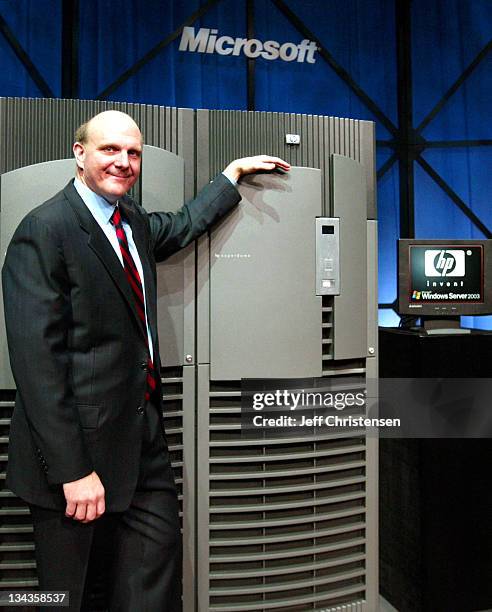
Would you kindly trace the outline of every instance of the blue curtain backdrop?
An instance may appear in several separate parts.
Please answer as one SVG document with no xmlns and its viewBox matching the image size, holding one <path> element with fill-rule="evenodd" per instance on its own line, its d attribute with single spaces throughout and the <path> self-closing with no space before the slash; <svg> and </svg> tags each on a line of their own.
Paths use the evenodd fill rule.
<svg viewBox="0 0 492 612">
<path fill-rule="evenodd" d="M 0 16 L 23 48 L 31 58 L 51 89 L 54 96 L 61 96 L 61 1 L 39 0 L 34 1 L 0 0 Z M 5 37 L 0 33 L 0 96 L 24 97 L 40 97 L 41 93 L 19 61 L 6 41 Z"/>
<path fill-rule="evenodd" d="M 342 2 L 311 0 L 285 0 L 285 4 L 321 42 L 336 61 L 383 112 L 390 124 L 397 126 L 397 92 L 395 0 L 346 0 Z M 117 5 L 109 0 L 80 1 L 79 60 L 79 98 L 95 98 L 127 69 L 185 22 L 191 14 L 207 3 L 196 0 L 121 0 Z M 414 0 L 412 4 L 412 65 L 414 126 L 418 125 L 492 37 L 492 2 L 488 0 Z M 247 109 L 246 64 L 244 54 L 237 57 L 180 52 L 179 36 L 108 97 L 112 100 L 198 108 Z M 256 110 L 319 114 L 376 120 L 378 140 L 388 140 L 393 136 L 381 121 L 317 53 L 315 63 L 272 61 L 259 58 L 256 62 Z M 0 16 L 30 57 L 56 98 L 61 95 L 62 0 L 0 0 Z M 491 102 L 492 79 L 490 52 L 423 130 L 422 135 L 430 141 L 492 139 Z M 492 146 L 465 146 L 452 148 L 436 147 L 426 149 L 421 156 L 490 229 L 492 225 L 491 178 Z M 422 238 L 479 238 L 484 237 L 417 162 L 415 166 L 415 206 L 416 236 Z M 386 304 L 396 299 L 396 240 L 399 235 L 399 178 L 396 164 L 378 181 L 379 235 L 379 301 Z M 271 0 L 254 0 L 255 38 L 299 43 L 304 37 Z M 246 0 L 221 0 L 192 25 L 218 29 L 220 35 L 246 38 Z M 38 96 L 42 94 L 0 33 L 1 70 L 0 75 L 0 96 Z M 392 154 L 392 149 L 383 145 L 378 147 L 377 163 L 380 168 Z M 398 318 L 389 310 L 380 310 L 381 325 L 397 324 Z M 478 327 L 492 328 L 491 316 L 465 321 Z"/>
</svg>

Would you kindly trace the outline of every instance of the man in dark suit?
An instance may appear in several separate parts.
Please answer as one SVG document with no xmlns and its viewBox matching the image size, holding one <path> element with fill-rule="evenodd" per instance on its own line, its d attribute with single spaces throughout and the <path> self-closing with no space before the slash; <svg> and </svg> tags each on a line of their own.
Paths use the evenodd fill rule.
<svg viewBox="0 0 492 612">
<path fill-rule="evenodd" d="M 163 427 L 157 329 L 155 264 L 191 242 L 241 200 L 234 183 L 243 175 L 261 170 L 289 169 L 287 162 L 263 155 L 234 161 L 192 201 L 175 214 L 149 213 L 125 196 L 140 174 L 142 138 L 139 128 L 129 116 L 114 110 L 99 114 L 78 129 L 73 149 L 77 166 L 77 177 L 55 196 L 28 214 L 15 232 L 3 267 L 3 286 L 10 359 L 18 391 L 11 426 L 7 486 L 29 503 L 33 520 L 40 589 L 70 591 L 70 609 L 90 609 L 87 588 L 100 538 L 110 539 L 112 552 L 109 602 L 111 610 L 175 612 L 180 609 L 181 553 L 177 499 Z"/>
</svg>

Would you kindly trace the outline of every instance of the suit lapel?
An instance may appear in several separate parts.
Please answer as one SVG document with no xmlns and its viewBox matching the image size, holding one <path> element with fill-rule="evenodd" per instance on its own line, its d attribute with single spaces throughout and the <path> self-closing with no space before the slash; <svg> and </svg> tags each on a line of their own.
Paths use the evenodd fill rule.
<svg viewBox="0 0 492 612">
<path fill-rule="evenodd" d="M 106 269 L 109 275 L 122 295 L 134 317 L 135 321 L 145 340 L 146 336 L 141 324 L 136 310 L 135 299 L 132 293 L 122 265 L 112 246 L 96 221 L 74 187 L 72 181 L 64 188 L 64 194 L 75 213 L 79 221 L 81 227 L 88 235 L 88 245 L 96 254 Z M 147 278 L 145 280 L 147 286 Z"/>
</svg>

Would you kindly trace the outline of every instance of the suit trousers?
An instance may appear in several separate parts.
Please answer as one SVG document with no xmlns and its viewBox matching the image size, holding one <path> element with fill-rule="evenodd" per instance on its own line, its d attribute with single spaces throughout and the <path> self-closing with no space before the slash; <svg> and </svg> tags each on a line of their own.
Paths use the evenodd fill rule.
<svg viewBox="0 0 492 612">
<path fill-rule="evenodd" d="M 69 591 L 70 603 L 69 611 L 108 609 L 112 612 L 181 612 L 182 547 L 178 511 L 177 494 L 166 442 L 162 430 L 157 408 L 149 403 L 146 408 L 139 477 L 136 490 L 129 508 L 122 513 L 108 513 L 93 522 L 85 524 L 66 517 L 63 512 L 31 506 L 40 590 Z"/>
</svg>

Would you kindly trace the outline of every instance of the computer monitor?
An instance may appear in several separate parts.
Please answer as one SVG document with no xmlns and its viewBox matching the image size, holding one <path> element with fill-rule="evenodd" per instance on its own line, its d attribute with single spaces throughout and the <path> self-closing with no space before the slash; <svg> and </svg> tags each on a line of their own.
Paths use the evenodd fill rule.
<svg viewBox="0 0 492 612">
<path fill-rule="evenodd" d="M 443 323 L 433 327 L 459 327 L 459 325 L 449 325 L 450 321 L 457 320 L 464 315 L 483 315 L 492 313 L 492 240 L 435 240 L 402 239 L 398 241 L 398 311 L 400 315 L 408 315 L 418 317 L 430 317 Z"/>
</svg>

